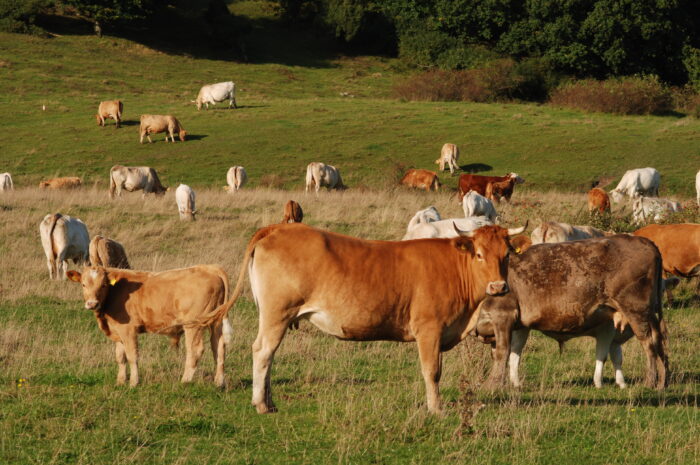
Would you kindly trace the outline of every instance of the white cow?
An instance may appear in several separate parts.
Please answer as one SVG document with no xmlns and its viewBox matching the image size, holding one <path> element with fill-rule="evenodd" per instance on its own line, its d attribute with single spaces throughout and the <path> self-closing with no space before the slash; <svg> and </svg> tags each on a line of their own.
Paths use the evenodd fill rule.
<svg viewBox="0 0 700 465">
<path fill-rule="evenodd" d="M 176 190 L 175 195 L 181 221 L 182 220 L 195 220 L 196 211 L 195 202 L 195 194 L 191 187 L 181 183 Z"/>
<path fill-rule="evenodd" d="M 418 211 L 409 222 L 407 228 L 407 232 L 416 227 L 418 224 L 439 221 L 442 219 L 437 209 L 433 206 L 429 206 L 428 208 Z"/>
<path fill-rule="evenodd" d="M 697 201 L 699 208 L 700 206 L 700 171 L 698 171 L 698 172 L 696 175 L 696 185 Z"/>
<path fill-rule="evenodd" d="M 78 265 L 88 262 L 90 239 L 86 225 L 80 220 L 60 213 L 46 215 L 40 224 L 39 229 L 42 243 L 47 260 L 47 264 L 49 271 L 50 279 L 66 278 L 67 260 L 71 260 Z"/>
<path fill-rule="evenodd" d="M 602 237 L 608 235 L 603 231 L 590 226 L 571 225 L 567 223 L 549 222 L 544 222 L 534 229 L 531 234 L 532 244 L 568 242 L 569 241 L 587 239 L 595 237 Z"/>
<path fill-rule="evenodd" d="M 237 108 L 235 96 L 235 84 L 231 81 L 205 85 L 200 89 L 197 99 L 193 101 L 196 105 L 198 110 L 200 110 L 203 104 L 208 111 L 209 104 L 214 105 L 219 102 L 229 99 L 229 108 Z"/>
<path fill-rule="evenodd" d="M 246 184 L 247 180 L 247 174 L 245 168 L 241 166 L 234 166 L 229 168 L 226 176 L 228 187 L 229 193 L 233 193 L 238 190 Z"/>
<path fill-rule="evenodd" d="M 459 169 L 457 164 L 459 157 L 459 149 L 455 144 L 451 143 L 445 143 L 442 148 L 440 158 L 434 162 L 439 165 L 439 170 L 444 171 L 446 164 L 449 168 L 451 174 L 454 174 L 454 171 Z"/>
<path fill-rule="evenodd" d="M 610 192 L 613 202 L 621 202 L 624 195 L 634 198 L 640 196 L 658 196 L 658 192 L 660 181 L 660 174 L 656 169 L 649 167 L 646 168 L 629 170 L 625 173 L 615 189 Z"/>
<path fill-rule="evenodd" d="M 164 194 L 168 189 L 162 185 L 155 169 L 146 166 L 140 167 L 127 167 L 119 165 L 115 165 L 110 170 L 110 187 L 109 194 L 110 198 L 114 198 L 114 195 L 121 196 L 121 190 L 123 189 L 129 192 L 133 192 L 137 190 L 143 190 L 143 197 L 147 193 L 154 193 L 158 195 Z"/>
<path fill-rule="evenodd" d="M 637 224 L 646 223 L 650 221 L 657 222 L 663 220 L 669 212 L 679 212 L 682 208 L 679 202 L 666 199 L 658 198 L 639 197 L 634 200 L 632 207 L 633 213 L 633 222 Z"/>
<path fill-rule="evenodd" d="M 437 211 L 433 206 L 427 209 L 417 212 L 408 224 L 407 231 L 402 240 L 406 240 L 430 238 L 450 238 L 459 236 L 454 226 L 463 231 L 471 231 L 486 225 L 494 224 L 487 218 L 483 216 L 466 218 L 457 218 L 441 220 Z"/>
<path fill-rule="evenodd" d="M 0 174 L 0 192 L 5 191 L 14 190 L 14 186 L 12 178 L 10 174 L 10 173 L 5 172 L 7 173 L 4 173 Z M 698 179 L 700 180 L 700 175 Z"/>
<path fill-rule="evenodd" d="M 308 193 L 309 188 L 314 186 L 317 195 L 321 187 L 327 187 L 328 190 L 335 188 L 336 189 L 343 189 L 346 187 L 343 183 L 338 169 L 334 166 L 318 162 L 310 162 L 307 167 L 305 191 Z"/>
<path fill-rule="evenodd" d="M 491 200 L 481 195 L 475 191 L 470 191 L 462 198 L 462 204 L 465 216 L 466 217 L 484 216 L 493 222 L 497 221 L 498 214 Z"/>
</svg>

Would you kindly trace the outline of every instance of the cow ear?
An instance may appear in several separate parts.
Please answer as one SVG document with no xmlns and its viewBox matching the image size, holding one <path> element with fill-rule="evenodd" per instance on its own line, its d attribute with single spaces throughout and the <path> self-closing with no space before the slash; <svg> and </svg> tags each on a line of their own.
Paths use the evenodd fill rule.
<svg viewBox="0 0 700 465">
<path fill-rule="evenodd" d="M 66 274 L 69 280 L 76 282 L 81 282 L 81 273 L 73 270 L 69 270 Z"/>
<path fill-rule="evenodd" d="M 461 237 L 456 239 L 455 245 L 458 250 L 463 253 L 469 253 L 470 255 L 474 255 L 474 247 L 473 240 L 470 238 Z"/>
</svg>

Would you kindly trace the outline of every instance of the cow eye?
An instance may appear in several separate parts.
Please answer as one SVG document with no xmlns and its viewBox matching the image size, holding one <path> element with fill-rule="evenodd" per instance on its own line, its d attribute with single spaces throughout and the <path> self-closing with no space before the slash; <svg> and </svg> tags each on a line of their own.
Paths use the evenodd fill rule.
<svg viewBox="0 0 700 465">
<path fill-rule="evenodd" d="M 479 252 L 477 252 L 476 256 L 478 260 L 483 260 L 483 257 L 481 253 Z"/>
</svg>

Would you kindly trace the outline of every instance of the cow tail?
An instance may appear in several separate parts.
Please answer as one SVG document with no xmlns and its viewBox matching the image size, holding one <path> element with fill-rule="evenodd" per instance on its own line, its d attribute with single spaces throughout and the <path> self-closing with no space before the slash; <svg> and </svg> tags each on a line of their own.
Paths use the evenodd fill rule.
<svg viewBox="0 0 700 465">
<path fill-rule="evenodd" d="M 118 119 L 118 121 L 121 121 L 122 117 L 123 109 L 123 104 L 120 100 L 119 102 L 118 109 L 118 115 L 117 113 Z"/>
<path fill-rule="evenodd" d="M 115 167 L 113 167 L 110 171 L 110 184 L 109 193 L 110 199 L 113 199 L 115 194 L 116 186 L 116 182 L 114 179 L 114 171 Z"/>
<path fill-rule="evenodd" d="M 48 237 L 48 244 L 50 248 L 51 257 L 51 261 L 55 263 L 56 257 L 55 252 L 53 244 L 53 233 L 57 224 L 57 221 L 63 216 L 59 213 L 55 213 L 50 220 L 50 225 Z"/>
</svg>

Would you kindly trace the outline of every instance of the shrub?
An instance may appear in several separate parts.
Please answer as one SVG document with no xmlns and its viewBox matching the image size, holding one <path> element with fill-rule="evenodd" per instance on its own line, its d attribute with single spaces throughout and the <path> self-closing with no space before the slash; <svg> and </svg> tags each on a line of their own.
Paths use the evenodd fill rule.
<svg viewBox="0 0 700 465">
<path fill-rule="evenodd" d="M 675 110 L 700 119 L 700 94 L 691 85 L 687 85 L 679 88 L 673 88 L 672 91 L 673 105 Z"/>
<path fill-rule="evenodd" d="M 570 82 L 554 90 L 549 101 L 553 105 L 584 110 L 620 114 L 661 114 L 669 112 L 673 107 L 673 101 L 669 88 L 661 83 L 656 76 L 643 76 L 641 77 L 627 77 L 602 81 L 589 79 Z"/>
<path fill-rule="evenodd" d="M 0 0 L 0 31 L 4 32 L 23 33 L 37 33 L 42 30 L 34 25 L 35 20 L 37 15 L 45 5 L 45 0 Z"/>
</svg>

